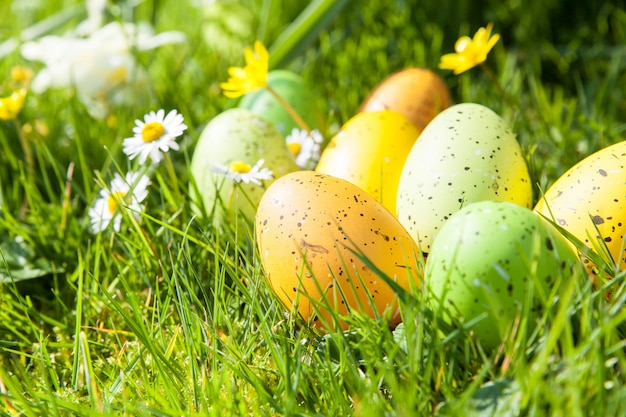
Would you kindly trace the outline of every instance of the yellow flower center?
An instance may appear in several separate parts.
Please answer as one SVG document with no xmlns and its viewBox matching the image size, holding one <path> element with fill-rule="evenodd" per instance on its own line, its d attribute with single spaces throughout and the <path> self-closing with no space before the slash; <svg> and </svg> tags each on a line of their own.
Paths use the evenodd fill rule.
<svg viewBox="0 0 626 417">
<path fill-rule="evenodd" d="M 109 213 L 114 214 L 117 210 L 119 203 L 123 201 L 127 194 L 128 193 L 124 192 L 118 191 L 119 192 L 114 192 L 109 195 L 107 202 Z"/>
<path fill-rule="evenodd" d="M 118 67 L 107 74 L 107 76 L 108 80 L 111 85 L 116 85 L 120 84 L 128 78 L 127 76 L 127 72 L 126 68 L 122 67 Z"/>
<path fill-rule="evenodd" d="M 301 144 L 297 142 L 293 142 L 287 144 L 288 149 L 291 151 L 294 156 L 300 155 L 299 154 L 301 150 Z"/>
<path fill-rule="evenodd" d="M 244 162 L 240 161 L 234 161 L 229 164 L 229 170 L 233 172 L 242 173 L 249 173 L 252 167 L 248 164 Z"/>
<path fill-rule="evenodd" d="M 158 122 L 150 122 L 145 124 L 141 132 L 143 140 L 146 143 L 154 141 L 160 138 L 164 134 L 165 130 L 162 124 Z"/>
<path fill-rule="evenodd" d="M 30 82 L 33 76 L 33 72 L 30 68 L 19 66 L 15 66 L 11 68 L 11 76 L 12 80 L 17 82 L 26 83 Z"/>
<path fill-rule="evenodd" d="M 113 114 L 108 114 L 105 120 L 108 127 L 115 127 L 117 124 L 117 116 Z"/>
</svg>

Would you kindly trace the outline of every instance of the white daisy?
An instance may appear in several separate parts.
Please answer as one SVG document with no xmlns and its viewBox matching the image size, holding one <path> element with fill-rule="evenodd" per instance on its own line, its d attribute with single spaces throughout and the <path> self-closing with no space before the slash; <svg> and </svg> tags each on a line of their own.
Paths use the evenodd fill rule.
<svg viewBox="0 0 626 417">
<path fill-rule="evenodd" d="M 179 146 L 175 139 L 183 134 L 187 127 L 183 122 L 183 116 L 175 110 L 171 110 L 165 117 L 165 111 L 161 109 L 156 112 L 152 111 L 144 116 L 144 121 L 138 120 L 135 121 L 136 125 L 133 129 L 134 136 L 124 139 L 123 144 L 123 152 L 128 155 L 131 160 L 139 155 L 139 163 L 143 164 L 149 155 L 155 164 L 162 160 L 162 153 L 168 152 L 170 148 L 175 150 L 179 150 Z"/>
<path fill-rule="evenodd" d="M 110 185 L 110 189 L 102 189 L 98 198 L 88 213 L 90 218 L 92 230 L 95 233 L 105 230 L 112 221 L 115 232 L 119 232 L 122 218 L 120 207 L 125 207 L 131 210 L 134 217 L 139 221 L 140 215 L 137 213 L 143 210 L 144 206 L 142 202 L 146 198 L 148 193 L 147 188 L 151 183 L 148 177 L 135 172 L 130 172 L 126 174 L 125 179 L 116 173 Z"/>
<path fill-rule="evenodd" d="M 309 133 L 305 130 L 294 128 L 286 138 L 286 142 L 288 147 L 294 155 L 296 164 L 302 169 L 309 170 L 313 170 L 315 167 L 321 155 L 321 144 L 323 141 L 323 137 L 317 129 L 313 130 Z"/>
<path fill-rule="evenodd" d="M 223 175 L 227 178 L 237 183 L 243 182 L 244 183 L 253 183 L 261 186 L 261 180 L 273 180 L 273 172 L 267 168 L 263 167 L 264 161 L 262 158 L 253 166 L 241 161 L 233 161 L 228 165 L 214 164 L 210 171 Z"/>
</svg>

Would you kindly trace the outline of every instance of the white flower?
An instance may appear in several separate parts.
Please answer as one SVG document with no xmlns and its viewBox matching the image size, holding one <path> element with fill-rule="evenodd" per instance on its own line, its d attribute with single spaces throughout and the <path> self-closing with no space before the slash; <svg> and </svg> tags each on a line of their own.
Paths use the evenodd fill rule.
<svg viewBox="0 0 626 417">
<path fill-rule="evenodd" d="M 305 130 L 294 128 L 291 133 L 287 136 L 286 141 L 288 147 L 294 155 L 296 164 L 302 169 L 309 170 L 313 170 L 315 167 L 321 155 L 321 143 L 323 142 L 323 138 L 319 131 L 315 129 L 310 132 L 310 134 Z"/>
<path fill-rule="evenodd" d="M 110 189 L 102 189 L 98 198 L 88 213 L 90 218 L 92 230 L 95 233 L 105 230 L 112 221 L 115 232 L 119 232 L 121 224 L 122 216 L 120 208 L 128 208 L 136 219 L 140 219 L 139 213 L 143 210 L 144 206 L 142 202 L 146 198 L 148 193 L 147 188 L 150 184 L 149 178 L 136 172 L 130 172 L 126 174 L 125 179 L 116 173 L 110 185 Z"/>
<path fill-rule="evenodd" d="M 155 35 L 151 26 L 145 22 L 139 24 L 112 22 L 96 30 L 87 37 L 82 37 L 72 33 L 62 36 L 46 36 L 36 41 L 27 42 L 22 45 L 21 52 L 24 58 L 42 62 L 46 65 L 34 78 L 31 86 L 32 92 L 41 93 L 49 88 L 74 87 L 78 97 L 86 106 L 92 117 L 106 117 L 111 104 L 134 104 L 146 94 L 147 73 L 137 64 L 133 50 L 143 51 L 150 50 L 165 44 L 183 42 L 186 38 L 181 32 L 171 31 Z"/>
<path fill-rule="evenodd" d="M 78 25 L 75 29 L 75 33 L 82 35 L 87 35 L 93 33 L 101 27 L 104 21 L 107 5 L 107 0 L 86 0 L 87 18 L 78 24 Z"/>
<path fill-rule="evenodd" d="M 134 136 L 125 138 L 123 142 L 123 151 L 132 160 L 139 155 L 139 163 L 143 164 L 149 156 L 155 164 L 162 160 L 162 153 L 168 152 L 170 148 L 178 151 L 179 146 L 175 139 L 183 134 L 187 127 L 183 122 L 183 116 L 175 110 L 171 110 L 165 117 L 165 111 L 161 109 L 156 112 L 152 111 L 144 116 L 144 121 L 138 120 L 135 121 L 136 125 L 133 129 Z"/>
<path fill-rule="evenodd" d="M 265 160 L 261 159 L 253 166 L 241 161 L 233 161 L 228 165 L 214 164 L 211 170 L 215 173 L 224 175 L 226 178 L 238 183 L 242 182 L 245 183 L 253 183 L 261 186 L 261 180 L 273 180 L 273 172 L 267 168 L 263 167 L 264 161 Z"/>
</svg>

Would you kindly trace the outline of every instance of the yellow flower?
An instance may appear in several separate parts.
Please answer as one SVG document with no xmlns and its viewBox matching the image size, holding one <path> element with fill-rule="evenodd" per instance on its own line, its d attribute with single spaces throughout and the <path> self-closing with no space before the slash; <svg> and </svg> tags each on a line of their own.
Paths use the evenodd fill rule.
<svg viewBox="0 0 626 417">
<path fill-rule="evenodd" d="M 24 84 L 28 85 L 32 79 L 34 75 L 33 70 L 27 67 L 19 66 L 13 66 L 11 69 L 11 79 L 15 82 Z"/>
<path fill-rule="evenodd" d="M 254 52 L 249 48 L 245 48 L 244 53 L 246 63 L 246 67 L 229 67 L 228 72 L 230 77 L 228 81 L 219 85 L 224 91 L 224 95 L 231 98 L 236 98 L 261 88 L 267 87 L 267 80 L 269 55 L 265 47 L 260 41 L 256 41 L 254 47 Z"/>
<path fill-rule="evenodd" d="M 10 96 L 6 97 L 0 98 L 0 120 L 11 120 L 16 118 L 18 113 L 20 112 L 24 104 L 25 99 L 27 90 L 22 88 L 13 92 Z"/>
<path fill-rule="evenodd" d="M 440 69 L 454 70 L 454 74 L 457 75 L 474 67 L 482 63 L 486 60 L 488 54 L 501 37 L 497 34 L 491 35 L 493 24 L 489 23 L 486 28 L 480 28 L 476 33 L 472 39 L 466 36 L 459 38 L 455 45 L 455 53 L 446 54 L 442 56 L 439 65 Z"/>
</svg>

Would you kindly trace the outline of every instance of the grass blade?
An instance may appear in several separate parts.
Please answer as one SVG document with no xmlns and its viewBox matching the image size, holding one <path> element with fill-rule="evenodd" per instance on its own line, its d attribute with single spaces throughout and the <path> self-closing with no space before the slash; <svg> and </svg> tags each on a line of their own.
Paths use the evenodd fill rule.
<svg viewBox="0 0 626 417">
<path fill-rule="evenodd" d="M 326 28 L 341 11 L 350 0 L 315 0 L 308 5 L 302 12 L 283 32 L 270 47 L 270 55 L 269 68 L 272 69 L 284 66 L 300 54 L 313 41 L 320 31 Z"/>
</svg>

